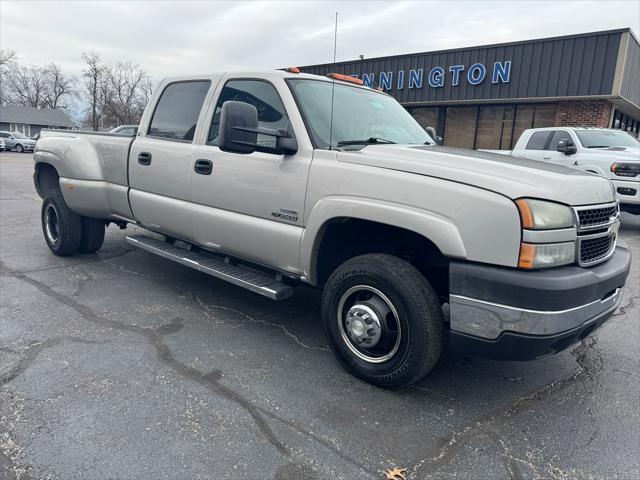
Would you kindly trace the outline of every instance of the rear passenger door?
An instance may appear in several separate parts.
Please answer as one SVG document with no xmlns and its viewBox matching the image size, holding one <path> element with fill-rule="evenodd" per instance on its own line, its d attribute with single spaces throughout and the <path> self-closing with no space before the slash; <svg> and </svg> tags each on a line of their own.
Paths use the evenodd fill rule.
<svg viewBox="0 0 640 480">
<path fill-rule="evenodd" d="M 533 132 L 528 141 L 525 148 L 525 158 L 535 160 L 549 162 L 550 158 L 548 157 L 546 148 L 547 148 L 549 138 L 554 133 L 551 131 L 536 131 L 538 132 Z"/>
<path fill-rule="evenodd" d="M 191 173 L 196 147 L 194 140 L 197 129 L 202 123 L 205 102 L 213 81 L 209 79 L 174 82 L 164 85 L 152 115 L 145 125 L 141 125 L 140 134 L 133 142 L 130 153 L 129 162 L 130 203 L 134 217 L 148 228 L 184 239 L 192 239 L 191 204 Z"/>
</svg>

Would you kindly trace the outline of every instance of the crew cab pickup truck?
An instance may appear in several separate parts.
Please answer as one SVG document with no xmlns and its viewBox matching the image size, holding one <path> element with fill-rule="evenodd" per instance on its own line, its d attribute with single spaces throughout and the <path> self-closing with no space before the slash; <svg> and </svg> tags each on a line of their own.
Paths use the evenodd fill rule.
<svg viewBox="0 0 640 480">
<path fill-rule="evenodd" d="M 575 168 L 609 177 L 614 186 L 621 210 L 640 216 L 640 141 L 623 131 L 609 129 L 593 128 L 554 127 L 524 130 L 512 151 L 490 151 L 496 153 L 508 154 L 514 157 L 531 159 Z"/>
<path fill-rule="evenodd" d="M 152 233 L 128 236 L 127 243 L 278 301 L 291 296 L 297 284 L 322 288 L 321 315 L 331 348 L 343 366 L 358 377 L 378 386 L 393 387 L 416 382 L 434 366 L 446 341 L 464 353 L 519 360 L 532 359 L 557 352 L 587 336 L 607 320 L 620 303 L 631 260 L 629 251 L 617 238 L 620 212 L 609 179 L 565 167 L 439 146 L 390 95 L 362 86 L 357 79 L 332 74 L 329 78 L 298 73 L 294 70 L 167 78 L 160 83 L 144 113 L 136 137 L 56 131 L 44 132 L 35 150 L 35 186 L 42 199 L 42 227 L 46 243 L 55 255 L 95 252 L 103 244 L 105 224 L 136 224 Z"/>
</svg>

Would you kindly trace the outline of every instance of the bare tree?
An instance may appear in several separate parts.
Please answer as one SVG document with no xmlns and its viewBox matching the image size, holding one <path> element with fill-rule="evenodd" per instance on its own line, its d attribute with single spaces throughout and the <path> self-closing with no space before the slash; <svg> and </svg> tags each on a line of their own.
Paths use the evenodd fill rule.
<svg viewBox="0 0 640 480">
<path fill-rule="evenodd" d="M 9 102 L 28 107 L 39 107 L 43 105 L 46 88 L 46 77 L 44 69 L 34 66 L 24 66 L 14 62 L 9 64 L 5 78 L 6 86 L 6 92 Z"/>
<path fill-rule="evenodd" d="M 141 86 L 141 95 L 139 105 L 139 116 L 141 117 L 147 105 L 151 99 L 153 93 L 154 85 L 153 80 L 148 76 L 143 82 Z"/>
<path fill-rule="evenodd" d="M 112 91 L 112 95 L 111 102 L 109 106 L 109 113 L 121 124 L 133 124 L 139 122 L 141 113 L 140 104 L 146 104 L 145 93 L 146 82 L 148 82 L 148 75 L 141 67 L 130 62 L 120 62 L 108 69 L 109 85 Z"/>
<path fill-rule="evenodd" d="M 102 62 L 101 58 L 95 52 L 86 52 L 82 54 L 82 58 L 86 65 L 84 72 L 86 94 L 89 105 L 90 112 L 90 123 L 93 130 L 98 131 L 101 119 L 108 101 L 109 95 L 107 81 L 107 67 Z"/>
<path fill-rule="evenodd" d="M 17 55 L 15 51 L 10 50 L 0 49 L 0 101 L 2 105 L 8 101 L 7 78 L 9 67 L 13 65 L 17 59 Z"/>
<path fill-rule="evenodd" d="M 15 62 L 17 58 L 17 55 L 15 51 L 11 50 L 0 49 L 0 67 L 2 67 L 11 63 Z"/>
<path fill-rule="evenodd" d="M 61 102 L 65 96 L 68 96 L 74 93 L 75 81 L 76 81 L 74 77 L 70 77 L 64 74 L 59 66 L 53 62 L 44 67 L 44 71 L 46 82 L 45 89 L 43 95 L 43 105 L 53 109 L 65 106 Z"/>
</svg>

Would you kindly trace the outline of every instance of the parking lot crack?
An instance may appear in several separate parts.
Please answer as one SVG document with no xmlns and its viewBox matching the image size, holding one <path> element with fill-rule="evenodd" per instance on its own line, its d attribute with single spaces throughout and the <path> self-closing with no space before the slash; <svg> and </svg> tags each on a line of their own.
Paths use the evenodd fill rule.
<svg viewBox="0 0 640 480">
<path fill-rule="evenodd" d="M 277 323 L 271 322 L 253 317 L 239 310 L 229 307 L 218 305 L 208 305 L 201 300 L 198 296 L 186 291 L 204 310 L 209 311 L 211 309 L 231 312 L 238 316 L 242 317 L 249 322 L 273 327 L 281 330 L 284 335 L 288 337 L 298 345 L 303 348 L 313 350 L 328 351 L 328 347 L 309 345 L 302 341 L 298 336 L 293 333 L 283 325 Z"/>
<path fill-rule="evenodd" d="M 132 270 L 116 263 L 112 263 L 122 271 L 129 274 L 146 278 L 151 282 L 158 283 L 173 289 L 181 294 L 189 296 L 205 313 L 210 318 L 216 317 L 211 310 L 225 311 L 230 312 L 252 323 L 273 327 L 278 329 L 300 347 L 310 350 L 329 351 L 329 347 L 309 345 L 302 340 L 285 326 L 280 324 L 253 317 L 239 310 L 229 307 L 217 305 L 210 305 L 204 302 L 200 297 L 189 290 L 170 283 L 164 282 L 150 275 Z"/>
<path fill-rule="evenodd" d="M 483 415 L 472 423 L 453 432 L 446 443 L 441 448 L 437 455 L 422 459 L 409 470 L 415 474 L 428 467 L 430 472 L 436 471 L 443 462 L 450 460 L 456 455 L 465 444 L 478 435 L 489 433 L 489 427 L 494 424 L 499 424 L 509 418 L 518 414 L 542 398 L 546 398 L 572 384 L 586 376 L 590 378 L 601 364 L 602 360 L 597 353 L 593 359 L 589 354 L 595 351 L 594 347 L 597 341 L 594 337 L 588 337 L 572 350 L 579 368 L 567 378 L 549 383 L 540 389 L 530 394 L 519 397 L 512 401 L 507 408 L 500 408 Z M 541 475 L 556 478 L 552 473 L 560 470 L 547 463 L 545 467 L 547 475 Z M 529 467 L 535 468 L 535 466 L 529 462 Z"/>
<path fill-rule="evenodd" d="M 623 306 L 619 307 L 619 309 L 611 316 L 613 317 L 626 315 L 627 313 L 627 309 L 632 309 L 636 306 L 636 302 L 640 299 L 640 295 L 635 295 L 630 297 L 628 303 Z"/>
<path fill-rule="evenodd" d="M 90 308 L 71 297 L 56 291 L 47 285 L 30 277 L 23 273 L 9 268 L 0 261 L 2 269 L 9 272 L 15 277 L 33 286 L 46 295 L 58 302 L 76 311 L 86 320 L 97 325 L 117 330 L 141 335 L 155 348 L 157 356 L 160 362 L 169 367 L 180 376 L 185 377 L 201 385 L 213 393 L 235 403 L 246 411 L 253 420 L 261 433 L 278 452 L 285 455 L 289 454 L 289 448 L 278 439 L 262 415 L 252 403 L 234 390 L 211 379 L 194 368 L 176 359 L 168 346 L 164 344 L 162 335 L 156 331 L 134 325 L 130 325 L 100 316 Z M 32 353 L 27 355 L 25 360 L 19 363 L 18 374 L 28 366 L 42 349 L 37 347 Z M 16 376 L 14 368 L 8 375 L 8 382 Z"/>
<path fill-rule="evenodd" d="M 113 340 L 90 340 L 82 338 L 69 336 L 67 337 L 61 337 L 53 338 L 42 341 L 34 341 L 21 350 L 8 347 L 0 347 L 0 350 L 9 352 L 16 355 L 20 355 L 20 358 L 15 366 L 6 373 L 0 376 L 0 386 L 3 386 L 17 378 L 32 365 L 40 353 L 44 350 L 66 342 L 82 343 L 87 344 L 103 344 L 111 342 Z"/>
</svg>

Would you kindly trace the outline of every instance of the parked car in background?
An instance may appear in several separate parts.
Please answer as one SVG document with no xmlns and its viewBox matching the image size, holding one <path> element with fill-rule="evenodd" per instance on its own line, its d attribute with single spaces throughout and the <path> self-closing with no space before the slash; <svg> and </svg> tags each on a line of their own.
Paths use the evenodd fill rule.
<svg viewBox="0 0 640 480">
<path fill-rule="evenodd" d="M 126 136 L 134 136 L 137 134 L 138 126 L 136 125 L 121 125 L 111 130 L 109 133 L 121 135 Z"/>
<path fill-rule="evenodd" d="M 293 285 L 306 284 L 323 288 L 322 315 L 330 346 L 347 371 L 373 384 L 386 387 L 406 385 L 419 380 L 433 367 L 449 338 L 459 351 L 498 358 L 526 360 L 554 353 L 584 338 L 605 322 L 619 305 L 631 260 L 629 249 L 617 241 L 619 214 L 611 184 L 606 178 L 563 167 L 435 145 L 433 139 L 393 97 L 362 85 L 362 80 L 335 74 L 330 78 L 298 73 L 294 70 L 168 78 L 160 84 L 142 117 L 139 135 L 129 138 L 111 134 L 43 131 L 34 156 L 36 190 L 43 199 L 41 222 L 46 243 L 56 256 L 95 252 L 103 245 L 106 224 L 134 224 L 157 234 L 127 236 L 129 244 L 278 301 L 293 295 Z"/>
<path fill-rule="evenodd" d="M 621 210 L 640 216 L 640 141 L 624 131 L 596 128 L 552 127 L 525 130 L 518 140 L 513 150 L 509 151 L 486 150 L 495 153 L 508 154 L 514 157 L 536 160 L 548 163 L 576 168 L 608 177 L 612 181 Z"/>
<path fill-rule="evenodd" d="M 6 150 L 6 148 L 5 143 L 3 138 L 0 138 L 0 152 Z"/>
<path fill-rule="evenodd" d="M 27 136 L 21 133 L 17 132 L 0 131 L 0 138 L 2 138 L 5 144 L 5 150 L 13 150 L 19 153 L 26 152 L 33 152 L 35 147 L 36 142 Z"/>
</svg>

